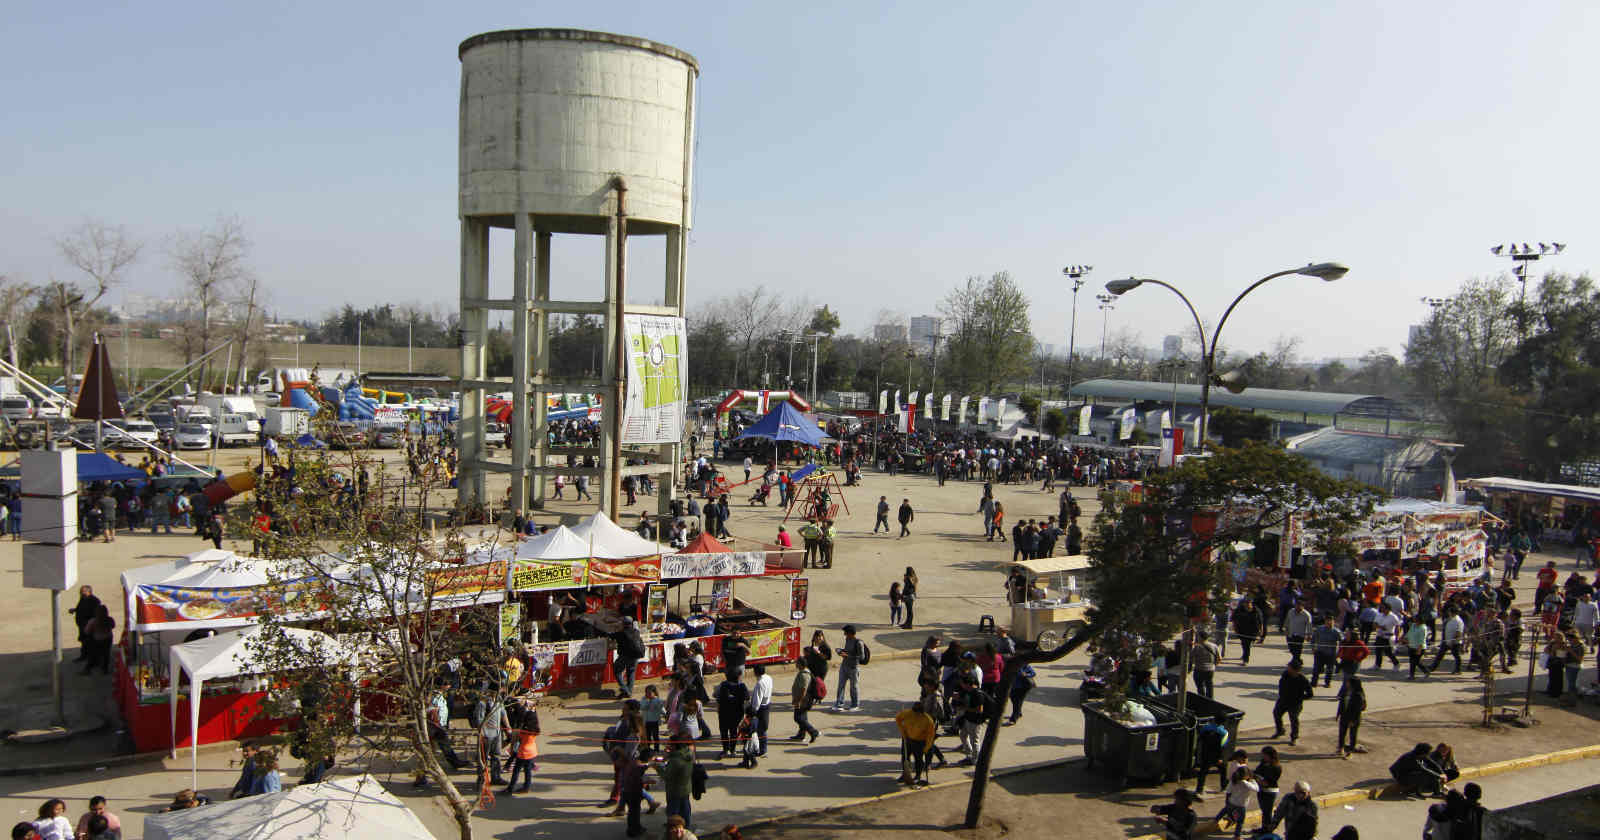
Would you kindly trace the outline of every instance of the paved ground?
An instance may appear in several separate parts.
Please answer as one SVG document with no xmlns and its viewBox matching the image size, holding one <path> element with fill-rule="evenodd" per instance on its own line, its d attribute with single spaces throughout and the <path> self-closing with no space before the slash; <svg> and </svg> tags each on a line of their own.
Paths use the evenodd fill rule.
<svg viewBox="0 0 1600 840">
<path fill-rule="evenodd" d="M 1562 765 L 1547 766 L 1496 776 L 1482 783 L 1485 791 L 1484 804 L 1492 810 L 1538 800 L 1594 784 L 1600 777 L 1600 760 L 1591 759 Z M 1363 840 L 1413 840 L 1420 835 L 1426 819 L 1427 804 L 1400 800 L 1368 800 L 1335 809 L 1324 817 L 1323 825 L 1354 825 Z M 1590 825 L 1587 830 L 1592 837 L 1596 827 Z M 1574 825 L 1574 832 L 1585 830 Z"/>
<path fill-rule="evenodd" d="M 898 744 L 890 717 L 915 692 L 913 662 L 890 658 L 893 651 L 914 651 L 930 631 L 973 637 L 980 614 L 990 614 L 1007 623 L 1001 584 L 1011 545 L 984 542 L 976 509 L 981 484 L 950 484 L 942 488 L 928 477 L 868 475 L 862 488 L 848 489 L 835 568 L 811 571 L 811 613 L 805 632 L 822 627 L 836 643 L 843 623 L 857 622 L 877 655 L 863 673 L 865 711 L 854 715 L 812 714 L 824 736 L 809 747 L 777 742 L 771 760 L 752 772 L 712 766 L 712 792 L 698 804 L 695 821 L 701 828 L 801 812 L 896 790 Z M 596 806 L 610 782 L 595 740 L 614 715 L 614 704 L 595 697 L 562 698 L 545 715 L 544 759 L 532 795 L 502 801 L 475 819 L 482 836 L 510 838 L 569 837 L 607 823 Z M 0 797 L 21 812 L 50 795 L 70 796 L 75 810 L 89 794 L 105 793 L 132 817 L 159 809 L 175 790 L 189 785 L 188 759 L 43 778 L 0 779 Z M 0 728 L 15 728 L 48 712 L 48 594 L 11 587 L 6 595 L 13 607 L 0 640 L 0 658 L 10 679 L 0 683 Z M 1022 724 L 1004 731 L 997 770 L 1081 754 L 1082 718 L 1076 707 L 1078 658 L 1044 668 Z M 202 548 L 199 538 L 138 535 L 82 547 L 80 576 L 104 596 L 120 597 L 117 581 L 122 570 Z M 1218 698 L 1247 710 L 1246 727 L 1265 721 L 1283 652 L 1276 636 L 1248 668 L 1231 663 L 1218 674 Z M 1477 684 L 1463 677 L 1414 683 L 1386 674 L 1368 683 L 1372 710 L 1476 699 Z M 114 738 L 104 734 L 46 747 L 0 747 L 0 768 L 112 754 Z M 907 631 L 887 626 L 887 588 L 907 564 L 917 567 L 922 580 L 917 630 Z M 878 495 L 895 504 L 908 497 L 918 512 L 911 538 L 869 534 Z M 1056 497 L 1029 485 L 997 488 L 1013 520 L 1054 514 Z M 82 720 L 109 702 L 109 683 L 71 673 L 68 684 L 75 720 Z M 770 539 L 782 516 L 778 509 L 736 505 L 729 528 L 736 534 Z M 740 581 L 738 595 L 774 612 L 787 609 L 787 582 L 780 580 Z M 234 777 L 227 752 L 202 754 L 201 789 L 227 789 Z M 409 800 L 439 837 L 454 835 L 449 820 L 433 800 L 417 796 Z M 20 550 L 15 543 L 0 543 L 0 576 L 20 584 Z M 1307 721 L 1331 716 L 1332 699 L 1320 696 L 1308 703 Z M 557 502 L 547 516 L 588 512 L 577 504 Z M 790 733 L 788 715 L 775 713 L 772 730 L 781 737 Z M 967 771 L 952 768 L 936 772 L 935 781 L 967 777 Z M 1017 782 L 1009 780 L 990 788 L 999 802 Z M 965 795 L 925 795 L 945 805 Z M 1079 489 L 1088 516 L 1095 510 L 1087 490 Z M 1520 680 L 1504 680 L 1506 694 L 1520 690 Z M 1308 754 L 1326 748 L 1309 740 L 1300 749 Z M 929 825 L 926 815 L 905 825 Z M 1572 561 L 1556 556 L 1565 573 Z M 395 791 L 412 798 L 408 784 Z M 780 696 L 788 683 L 779 673 Z"/>
</svg>

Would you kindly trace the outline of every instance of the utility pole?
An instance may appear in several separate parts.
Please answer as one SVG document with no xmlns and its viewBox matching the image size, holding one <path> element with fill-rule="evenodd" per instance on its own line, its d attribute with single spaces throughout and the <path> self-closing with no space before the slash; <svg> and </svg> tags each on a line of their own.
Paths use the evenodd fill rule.
<svg viewBox="0 0 1600 840">
<path fill-rule="evenodd" d="M 1115 296 L 1110 294 L 1097 294 L 1096 298 L 1099 302 L 1099 308 L 1103 313 L 1102 339 L 1100 351 L 1100 357 L 1103 364 L 1106 357 L 1106 342 L 1109 313 L 1114 307 Z"/>
</svg>

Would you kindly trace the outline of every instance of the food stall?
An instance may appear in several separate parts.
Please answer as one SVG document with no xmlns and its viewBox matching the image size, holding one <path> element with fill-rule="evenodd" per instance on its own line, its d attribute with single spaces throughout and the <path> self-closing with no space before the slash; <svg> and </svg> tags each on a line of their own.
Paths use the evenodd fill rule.
<svg viewBox="0 0 1600 840">
<path fill-rule="evenodd" d="M 207 672 L 199 693 L 199 709 L 189 709 L 195 692 L 178 692 L 174 681 L 192 677 L 195 658 L 173 653 L 186 644 L 218 639 L 234 630 L 258 626 L 258 616 L 268 612 L 311 624 L 326 615 L 327 603 L 318 603 L 318 592 L 327 584 L 308 578 L 298 581 L 289 577 L 293 567 L 210 548 L 173 561 L 126 571 L 122 576 L 125 614 L 124 632 L 115 657 L 115 698 L 138 751 L 153 751 L 266 735 L 280 730 L 287 720 L 257 719 L 266 695 L 266 681 L 260 674 Z M 425 584 L 435 610 L 456 610 L 503 601 L 507 560 L 491 562 L 441 563 Z M 374 575 L 371 567 L 333 563 L 336 579 L 350 581 Z M 178 728 L 172 722 L 187 717 L 196 723 Z M 374 607 L 372 615 L 383 615 L 383 610 Z"/>
<path fill-rule="evenodd" d="M 614 655 L 606 635 L 620 629 L 624 614 L 637 622 L 647 653 L 635 669 L 635 679 L 647 680 L 662 676 L 673 667 L 676 645 L 687 640 L 700 641 L 708 666 L 721 667 L 721 641 L 731 632 L 740 632 L 751 646 L 748 663 L 787 661 L 800 655 L 799 628 L 737 599 L 733 581 L 743 577 L 796 574 L 780 563 L 769 568 L 767 551 L 734 551 L 704 533 L 682 551 L 665 548 L 623 530 L 598 513 L 574 528 L 560 527 L 518 544 L 507 586 L 521 613 L 520 635 L 526 646 L 525 688 L 536 692 L 567 691 L 595 688 L 615 681 Z M 709 595 L 691 594 L 685 610 L 683 584 L 709 582 Z M 676 608 L 668 607 L 668 591 L 677 589 Z"/>
<path fill-rule="evenodd" d="M 1483 572 L 1488 543 L 1483 527 L 1486 523 L 1500 521 L 1481 507 L 1414 498 L 1396 498 L 1376 506 L 1368 519 L 1343 537 L 1353 548 L 1356 557 L 1344 559 L 1332 570 L 1340 576 L 1355 567 L 1376 567 L 1393 572 L 1400 570 L 1444 571 L 1446 593 L 1466 587 Z M 1321 536 L 1299 525 L 1298 520 L 1291 520 L 1286 527 L 1281 525 L 1262 530 L 1278 538 L 1277 565 L 1280 574 L 1288 571 L 1291 556 L 1302 558 L 1307 569 L 1318 565 L 1311 558 L 1325 558 Z M 1323 561 L 1333 563 L 1332 557 Z"/>
<path fill-rule="evenodd" d="M 1090 567 L 1090 559 L 1086 554 L 1028 560 L 1013 564 L 1015 569 L 1022 571 L 1025 581 L 1025 599 L 1019 598 L 1020 593 L 1012 592 L 1008 596 L 1012 604 L 1011 633 L 1019 641 L 1036 643 L 1042 649 L 1053 649 L 1066 637 L 1087 625 L 1087 612 L 1091 604 L 1086 594 L 1086 576 Z"/>
<path fill-rule="evenodd" d="M 1569 544 L 1580 526 L 1592 536 L 1600 529 L 1600 487 L 1537 482 L 1503 477 L 1463 479 L 1457 484 L 1461 489 L 1482 495 L 1486 500 L 1486 508 L 1501 519 L 1519 526 L 1529 522 L 1538 522 L 1543 528 L 1541 539 L 1544 543 Z"/>
</svg>

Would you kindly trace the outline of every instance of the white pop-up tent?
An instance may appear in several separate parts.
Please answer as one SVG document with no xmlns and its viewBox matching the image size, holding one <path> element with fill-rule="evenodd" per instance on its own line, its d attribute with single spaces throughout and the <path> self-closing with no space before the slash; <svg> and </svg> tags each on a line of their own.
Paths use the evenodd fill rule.
<svg viewBox="0 0 1600 840">
<path fill-rule="evenodd" d="M 260 661 L 260 638 L 264 630 L 259 624 L 173 646 L 170 650 L 170 699 L 172 742 L 172 756 L 176 757 L 178 738 L 177 723 L 180 692 L 180 673 L 187 673 L 190 681 L 189 692 L 192 787 L 197 787 L 198 736 L 202 688 L 206 680 L 261 673 L 268 667 Z M 296 628 L 282 628 L 282 632 L 307 654 L 308 661 L 349 663 L 354 658 L 343 644 L 331 636 L 320 632 Z"/>
<path fill-rule="evenodd" d="M 515 558 L 551 561 L 585 560 L 591 556 L 591 549 L 587 540 L 562 524 L 544 533 L 518 542 L 515 551 Z"/>
<path fill-rule="evenodd" d="M 328 780 L 318 784 L 297 786 L 290 790 L 210 804 L 203 807 L 152 815 L 145 820 L 145 840 L 212 840 L 223 837 L 248 840 L 436 840 L 415 814 L 370 775 L 362 775 Z"/>
<path fill-rule="evenodd" d="M 618 525 L 598 510 L 571 529 L 572 533 L 586 544 L 593 546 L 589 557 L 608 560 L 630 559 L 655 555 L 675 553 L 675 549 L 656 543 Z"/>
</svg>

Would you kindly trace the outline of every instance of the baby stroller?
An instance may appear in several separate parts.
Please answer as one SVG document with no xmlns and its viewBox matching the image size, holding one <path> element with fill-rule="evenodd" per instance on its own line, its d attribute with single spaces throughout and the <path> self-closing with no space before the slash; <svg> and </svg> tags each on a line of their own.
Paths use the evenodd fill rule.
<svg viewBox="0 0 1600 840">
<path fill-rule="evenodd" d="M 772 485 L 763 482 L 757 486 L 755 493 L 749 498 L 749 505 L 753 506 L 758 503 L 764 506 L 768 505 L 768 498 L 771 492 Z"/>
</svg>

